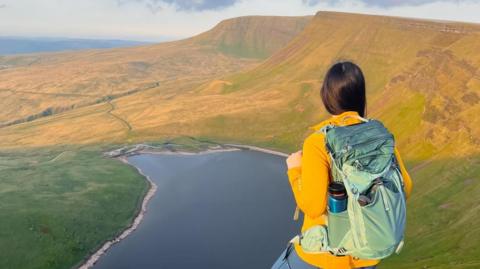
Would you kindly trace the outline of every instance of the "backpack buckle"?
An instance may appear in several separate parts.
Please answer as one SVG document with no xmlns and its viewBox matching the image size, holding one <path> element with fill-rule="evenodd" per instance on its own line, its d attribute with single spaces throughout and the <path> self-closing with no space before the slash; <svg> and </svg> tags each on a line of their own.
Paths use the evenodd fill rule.
<svg viewBox="0 0 480 269">
<path fill-rule="evenodd" d="M 356 195 L 358 193 L 358 189 L 356 187 L 352 187 L 351 190 L 354 195 Z"/>
<path fill-rule="evenodd" d="M 403 248 L 404 244 L 404 240 L 401 240 L 397 247 L 395 251 L 396 254 L 400 254 L 400 253 Z"/>
<path fill-rule="evenodd" d="M 360 170 L 363 166 L 358 159 L 356 160 L 355 160 L 353 164 L 354 164 L 354 167 L 358 170 Z"/>
<path fill-rule="evenodd" d="M 330 123 L 326 125 L 319 129 L 319 131 L 326 135 L 326 134 L 328 131 L 329 130 L 335 127 L 333 124 Z"/>
<path fill-rule="evenodd" d="M 348 251 L 343 247 L 339 248 L 334 248 L 329 250 L 330 254 L 332 254 L 332 255 L 341 257 L 342 256 L 346 256 Z"/>
</svg>

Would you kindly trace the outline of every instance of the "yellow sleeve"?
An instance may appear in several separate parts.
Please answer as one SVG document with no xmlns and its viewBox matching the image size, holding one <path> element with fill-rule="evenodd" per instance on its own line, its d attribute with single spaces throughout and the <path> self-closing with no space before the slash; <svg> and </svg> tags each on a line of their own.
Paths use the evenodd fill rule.
<svg viewBox="0 0 480 269">
<path fill-rule="evenodd" d="M 327 200 L 327 191 L 329 179 L 329 165 L 325 147 L 323 134 L 316 133 L 306 138 L 303 145 L 302 162 L 301 167 L 292 168 L 287 171 L 292 190 L 298 207 L 302 210 L 305 215 L 312 219 L 319 217 L 325 213 Z"/>
<path fill-rule="evenodd" d="M 412 186 L 413 184 L 409 174 L 406 169 L 402 159 L 399 153 L 397 148 L 395 146 L 394 152 L 395 150 L 395 155 L 399 164 L 400 168 L 400 171 L 402 175 L 404 183 L 404 189 L 406 196 L 407 200 L 409 198 L 412 191 Z"/>
</svg>

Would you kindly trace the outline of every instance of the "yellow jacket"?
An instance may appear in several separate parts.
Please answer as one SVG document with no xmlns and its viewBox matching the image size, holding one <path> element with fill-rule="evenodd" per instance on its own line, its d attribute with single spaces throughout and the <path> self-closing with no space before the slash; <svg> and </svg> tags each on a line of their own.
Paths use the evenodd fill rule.
<svg viewBox="0 0 480 269">
<path fill-rule="evenodd" d="M 290 168 L 287 172 L 289 180 L 297 205 L 304 214 L 304 220 L 302 228 L 302 232 L 315 225 L 324 225 L 326 222 L 327 190 L 329 182 L 331 179 L 330 170 L 331 162 L 327 154 L 325 143 L 324 134 L 320 132 L 315 132 L 306 138 L 303 145 L 302 162 L 301 167 Z M 379 263 L 379 260 L 369 260 L 355 259 L 350 256 L 338 257 L 327 253 L 323 254 L 311 254 L 303 252 L 301 247 L 295 243 L 295 250 L 302 259 L 312 265 L 325 269 L 346 269 L 373 266 Z M 336 115 L 320 123 L 309 128 L 315 131 L 328 124 L 341 125 L 348 125 L 361 122 L 357 117 L 358 113 L 354 111 L 347 111 L 339 115 Z M 404 182 L 406 197 L 409 198 L 412 188 L 412 184 L 411 179 L 398 152 L 398 148 L 395 148 L 395 154 L 399 163 Z"/>
</svg>

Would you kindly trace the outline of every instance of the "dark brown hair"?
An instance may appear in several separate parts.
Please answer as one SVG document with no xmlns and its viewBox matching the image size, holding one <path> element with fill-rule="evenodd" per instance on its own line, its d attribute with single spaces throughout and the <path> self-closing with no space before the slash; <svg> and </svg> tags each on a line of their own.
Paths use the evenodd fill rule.
<svg viewBox="0 0 480 269">
<path fill-rule="evenodd" d="M 323 103 L 327 111 L 331 114 L 337 115 L 347 111 L 356 111 L 360 116 L 364 117 L 366 113 L 366 103 L 365 80 L 361 69 L 354 63 L 347 61 L 339 62 L 330 67 L 325 76 L 320 93 Z"/>
</svg>

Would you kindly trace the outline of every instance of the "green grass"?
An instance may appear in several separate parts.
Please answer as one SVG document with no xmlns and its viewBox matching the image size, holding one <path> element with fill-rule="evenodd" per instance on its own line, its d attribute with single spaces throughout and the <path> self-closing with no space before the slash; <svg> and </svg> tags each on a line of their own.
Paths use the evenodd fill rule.
<svg viewBox="0 0 480 269">
<path fill-rule="evenodd" d="M 148 188 L 148 182 L 131 167 L 116 160 L 103 158 L 100 147 L 80 148 L 61 148 L 57 147 L 32 150 L 4 151 L 0 153 L 0 268 L 69 268 L 77 264 L 108 239 L 112 238 L 131 223 Z"/>
<path fill-rule="evenodd" d="M 449 159 L 434 161 L 411 175 L 414 183 L 414 188 L 411 198 L 407 203 L 408 207 L 407 232 L 406 244 L 401 254 L 383 261 L 380 268 L 396 268 L 400 269 L 415 268 L 480 268 L 480 245 L 477 240 L 480 236 L 480 208 L 478 204 L 478 198 L 480 194 L 480 182 L 477 177 L 480 173 L 480 156 L 473 156 L 467 158 Z"/>
<path fill-rule="evenodd" d="M 251 58 L 260 59 L 266 59 L 269 55 L 270 57 L 271 52 L 261 47 L 251 47 L 247 46 L 241 42 L 239 42 L 234 44 L 230 44 L 220 43 L 217 48 L 219 51 L 229 55 L 233 55 L 237 57 Z"/>
</svg>

